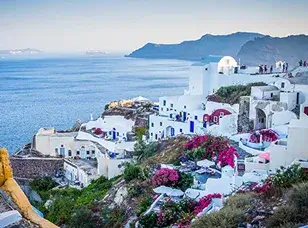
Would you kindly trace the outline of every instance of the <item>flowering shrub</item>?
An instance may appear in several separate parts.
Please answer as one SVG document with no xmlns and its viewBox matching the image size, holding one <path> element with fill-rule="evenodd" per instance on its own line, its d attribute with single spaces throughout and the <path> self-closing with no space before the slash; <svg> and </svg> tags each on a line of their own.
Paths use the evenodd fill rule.
<svg viewBox="0 0 308 228">
<path fill-rule="evenodd" d="M 217 153 L 222 151 L 228 148 L 229 144 L 228 140 L 227 140 L 222 137 L 217 137 L 210 135 L 204 135 L 202 136 L 197 136 L 191 139 L 191 140 L 184 144 L 184 148 L 188 150 L 188 155 L 193 155 L 189 157 L 191 157 L 195 159 L 207 159 L 212 160 L 216 155 L 217 157 Z"/>
<path fill-rule="evenodd" d="M 188 151 L 187 153 L 190 158 L 198 160 L 202 159 L 206 159 L 215 161 L 219 163 L 223 167 L 227 165 L 233 167 L 235 166 L 234 161 L 234 156 L 240 157 L 236 151 L 235 148 L 229 145 L 229 141 L 221 137 L 217 137 L 210 135 L 204 135 L 202 136 L 196 136 L 191 140 L 184 144 L 184 146 Z"/>
<path fill-rule="evenodd" d="M 220 166 L 223 167 L 227 165 L 231 166 L 233 169 L 235 165 L 234 162 L 234 156 L 239 157 L 239 156 L 234 147 L 230 146 L 228 149 L 221 151 L 218 155 L 217 161 Z"/>
<path fill-rule="evenodd" d="M 179 173 L 177 170 L 165 168 L 163 168 L 158 170 L 157 170 L 153 177 L 152 178 L 152 184 L 155 186 L 159 186 L 163 185 L 168 186 L 174 186 L 178 183 L 179 179 Z"/>
<path fill-rule="evenodd" d="M 179 228 L 186 228 L 190 227 L 191 221 L 194 217 L 193 215 L 189 214 L 187 214 L 187 215 L 180 219 L 175 223 L 173 225 L 178 227 Z"/>
<path fill-rule="evenodd" d="M 262 135 L 262 141 L 268 142 L 272 142 L 277 140 L 279 135 L 274 131 L 270 129 L 263 129 L 250 135 L 249 142 L 256 143 L 260 143 L 261 137 Z"/>
<path fill-rule="evenodd" d="M 104 132 L 100 129 L 102 128 L 97 128 L 94 130 L 94 134 L 99 135 L 100 135 Z"/>
<path fill-rule="evenodd" d="M 210 194 L 208 195 L 207 195 L 201 198 L 197 204 L 196 205 L 194 209 L 194 215 L 198 215 L 201 212 L 207 207 L 209 206 L 213 198 L 220 198 L 223 196 L 220 194 Z"/>
</svg>

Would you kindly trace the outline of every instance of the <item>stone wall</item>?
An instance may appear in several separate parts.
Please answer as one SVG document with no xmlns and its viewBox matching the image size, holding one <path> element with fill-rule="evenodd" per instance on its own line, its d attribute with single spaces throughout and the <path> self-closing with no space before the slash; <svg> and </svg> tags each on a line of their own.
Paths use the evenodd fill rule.
<svg viewBox="0 0 308 228">
<path fill-rule="evenodd" d="M 16 178 L 27 178 L 32 179 L 39 176 L 49 175 L 54 176 L 56 171 L 60 169 L 63 169 L 63 165 L 64 163 L 63 159 L 51 158 L 22 158 L 10 157 L 10 160 L 11 166 L 13 170 L 13 176 Z"/>
<path fill-rule="evenodd" d="M 253 124 L 249 119 L 250 101 L 250 97 L 248 96 L 244 96 L 240 98 L 239 104 L 239 108 L 238 125 L 238 133 L 250 132 L 253 128 Z"/>
</svg>

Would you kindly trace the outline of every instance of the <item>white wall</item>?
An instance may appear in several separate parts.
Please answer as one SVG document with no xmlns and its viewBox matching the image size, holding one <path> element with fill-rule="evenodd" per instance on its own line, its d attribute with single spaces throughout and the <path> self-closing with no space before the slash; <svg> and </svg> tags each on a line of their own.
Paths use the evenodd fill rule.
<svg viewBox="0 0 308 228">
<path fill-rule="evenodd" d="M 308 122 L 299 120 L 293 120 L 289 126 L 288 139 L 288 153 L 292 153 L 292 155 L 290 159 L 292 161 L 298 158 L 299 159 L 308 159 L 308 149 L 307 145 L 308 133 Z"/>
<path fill-rule="evenodd" d="M 281 167 L 279 166 L 284 166 L 288 165 L 288 153 L 287 146 L 285 145 L 277 145 L 274 143 L 272 143 L 271 146 L 266 149 L 270 154 L 270 169 L 274 171 L 275 170 L 279 168 Z"/>
<path fill-rule="evenodd" d="M 113 159 L 106 157 L 104 158 L 102 158 L 98 159 L 98 171 L 99 175 L 102 175 L 109 179 L 110 179 L 117 176 L 122 174 L 124 170 L 124 163 L 128 162 L 132 162 L 132 159 Z"/>
<path fill-rule="evenodd" d="M 273 86 L 276 86 L 279 90 L 289 92 L 293 92 L 295 88 L 293 84 L 291 84 L 289 80 L 282 78 L 278 78 L 278 79 L 276 78 L 273 84 L 275 85 Z M 283 86 L 284 84 L 284 88 Z"/>
<path fill-rule="evenodd" d="M 284 102 L 287 103 L 288 107 L 288 110 L 292 110 L 296 107 L 297 103 L 297 92 L 281 92 L 280 95 L 280 102 Z"/>
</svg>

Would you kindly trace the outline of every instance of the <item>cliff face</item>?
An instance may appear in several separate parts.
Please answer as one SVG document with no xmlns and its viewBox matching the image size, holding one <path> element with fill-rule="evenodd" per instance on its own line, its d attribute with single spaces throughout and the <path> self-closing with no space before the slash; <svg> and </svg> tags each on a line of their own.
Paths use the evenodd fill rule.
<svg viewBox="0 0 308 228">
<path fill-rule="evenodd" d="M 191 41 L 185 41 L 179 44 L 159 44 L 149 43 L 137 50 L 126 56 L 128 57 L 141 58 L 173 59 L 194 60 L 194 61 L 199 60 L 203 57 L 209 55 L 219 55 L 223 56 L 227 55 L 232 56 L 236 56 L 239 51 L 244 44 L 248 41 L 253 40 L 258 37 L 263 37 L 263 35 L 256 33 L 249 33 L 240 32 L 227 35 L 210 35 L 208 34 L 201 37 L 200 39 Z"/>
<path fill-rule="evenodd" d="M 275 38 L 268 36 L 250 41 L 243 45 L 243 46 L 236 57 L 241 59 L 241 63 L 249 65 L 270 64 L 274 64 L 275 62 L 280 60 L 288 62 L 292 66 L 296 66 L 300 60 L 308 60 L 308 36 L 304 35 L 297 35 L 295 36 L 290 36 L 282 38 Z"/>
</svg>

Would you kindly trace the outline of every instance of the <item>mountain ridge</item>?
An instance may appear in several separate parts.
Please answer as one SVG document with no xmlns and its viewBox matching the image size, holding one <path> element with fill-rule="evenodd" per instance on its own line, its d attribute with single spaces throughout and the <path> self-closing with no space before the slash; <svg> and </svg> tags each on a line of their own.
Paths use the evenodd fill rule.
<svg viewBox="0 0 308 228">
<path fill-rule="evenodd" d="M 158 44 L 149 42 L 142 47 L 134 51 L 125 57 L 143 58 L 172 59 L 176 59 L 191 60 L 196 61 L 207 55 L 227 55 L 236 56 L 239 51 L 244 44 L 248 41 L 252 40 L 258 37 L 263 37 L 264 35 L 259 33 L 245 32 L 237 32 L 232 34 L 224 35 L 218 35 L 206 34 L 202 36 L 197 40 L 193 40 L 183 41 L 177 44 Z"/>
</svg>

